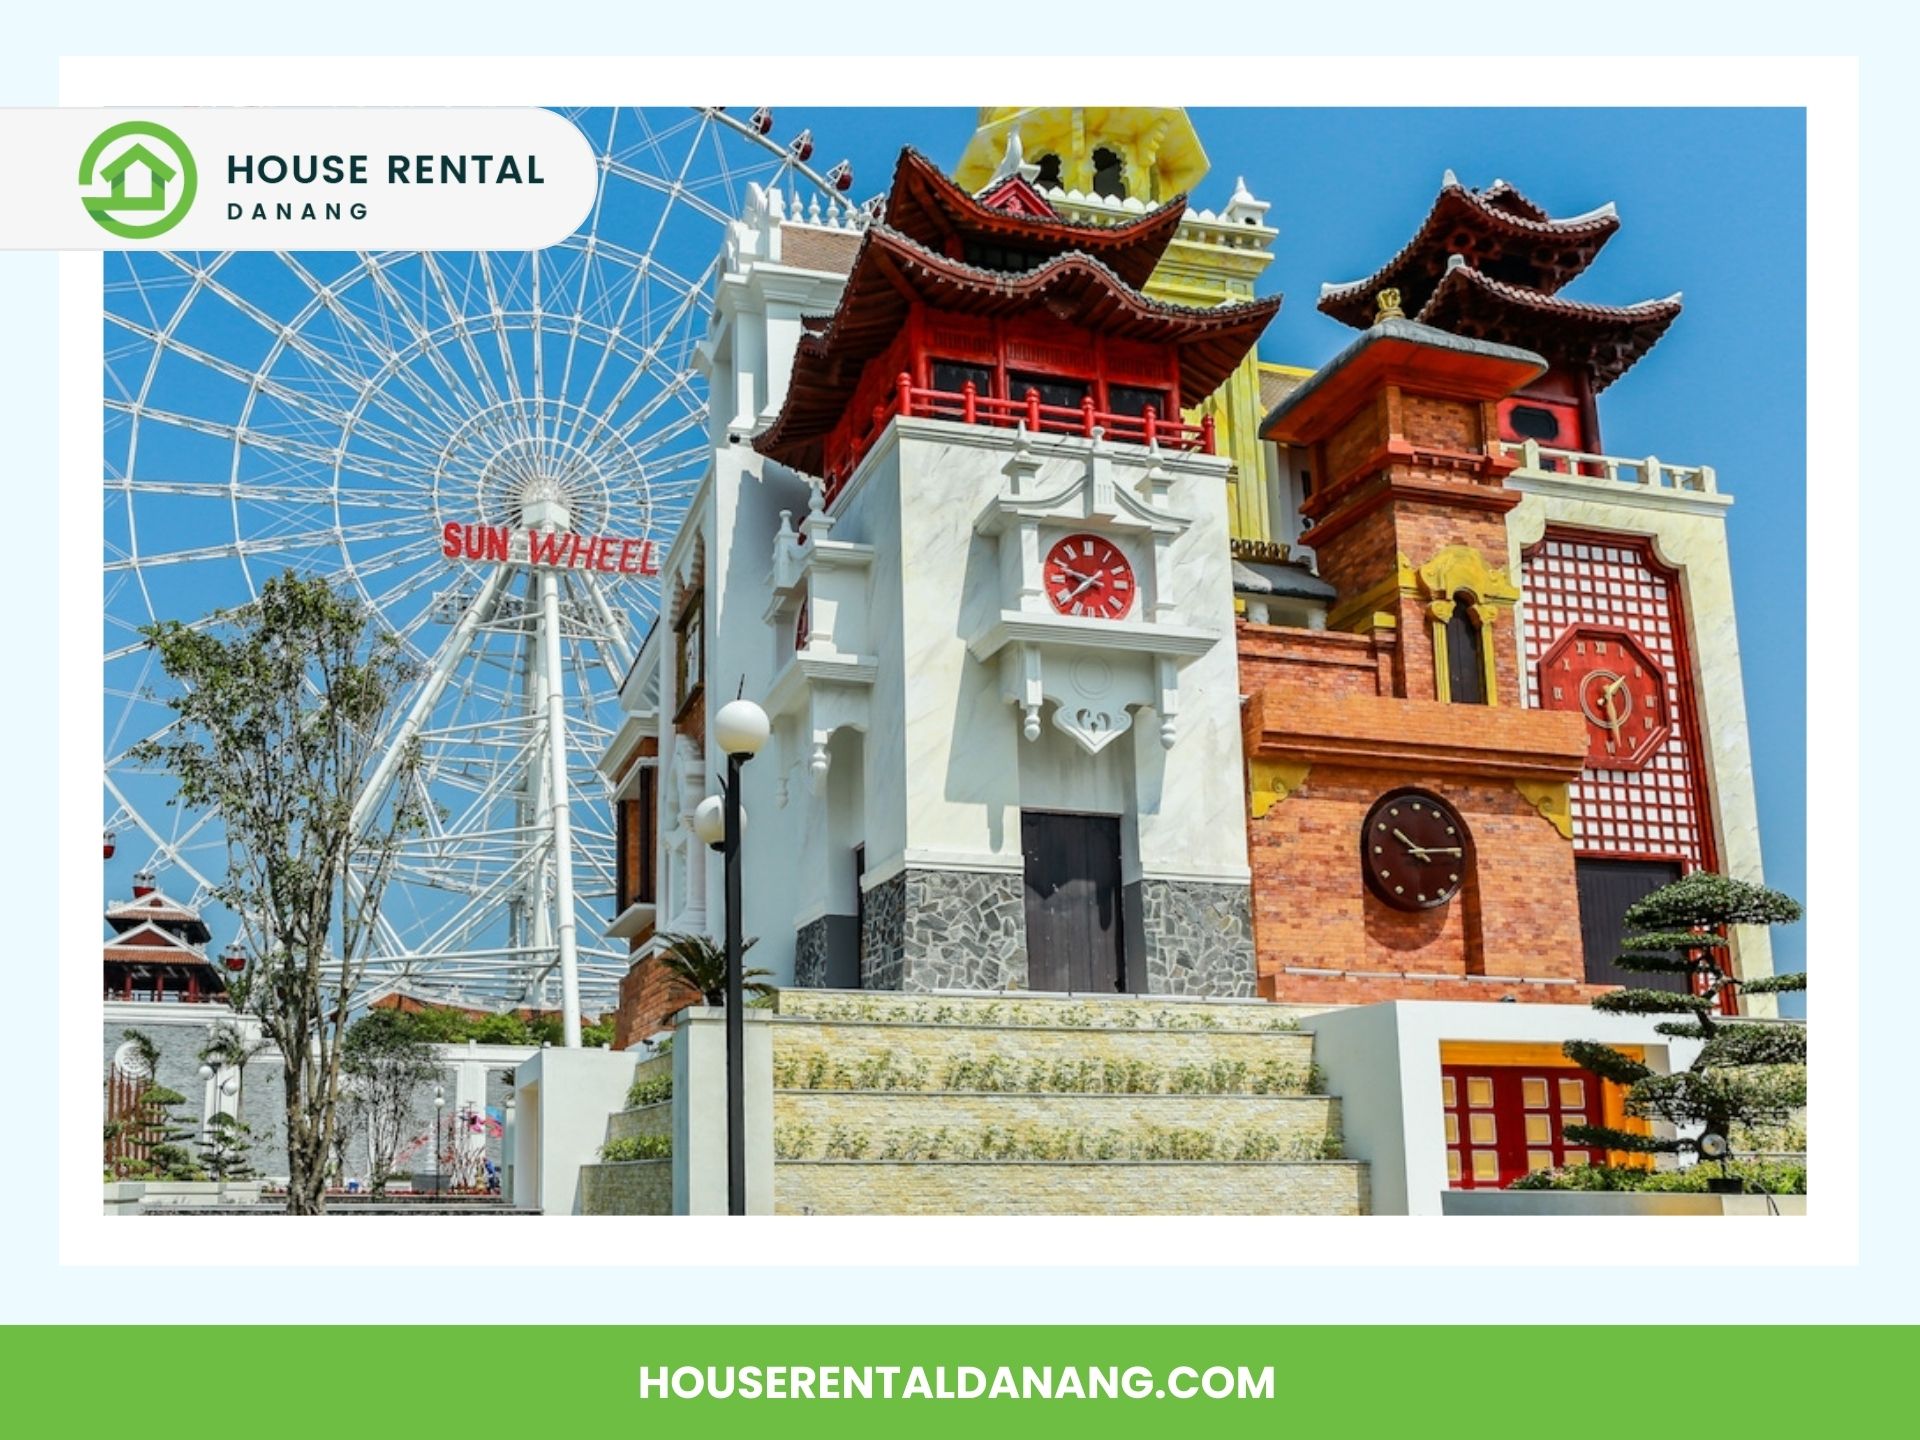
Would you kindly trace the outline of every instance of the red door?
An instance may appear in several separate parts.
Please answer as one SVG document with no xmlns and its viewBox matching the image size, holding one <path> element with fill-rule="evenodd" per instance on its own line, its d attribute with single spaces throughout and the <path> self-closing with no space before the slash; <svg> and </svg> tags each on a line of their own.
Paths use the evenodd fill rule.
<svg viewBox="0 0 1920 1440">
<path fill-rule="evenodd" d="M 1463 1189 L 1503 1188 L 1531 1170 L 1605 1162 L 1604 1151 L 1565 1143 L 1564 1127 L 1586 1123 L 1603 1124 L 1601 1081 L 1590 1072 L 1570 1067 L 1462 1065 L 1442 1065 L 1443 1103 L 1450 1187 Z"/>
</svg>

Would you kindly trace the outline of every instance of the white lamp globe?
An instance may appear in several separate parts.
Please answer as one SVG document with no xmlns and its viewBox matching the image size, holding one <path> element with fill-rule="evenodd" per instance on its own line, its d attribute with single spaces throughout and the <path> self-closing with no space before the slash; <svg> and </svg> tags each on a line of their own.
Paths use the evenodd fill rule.
<svg viewBox="0 0 1920 1440">
<path fill-rule="evenodd" d="M 725 842 L 725 821 L 724 802 L 720 796 L 708 796 L 699 803 L 693 815 L 693 829 L 701 842 L 711 847 L 717 847 Z"/>
<path fill-rule="evenodd" d="M 737 699 L 723 706 L 715 716 L 713 724 L 714 737 L 723 754 L 750 757 L 758 753 L 770 735 L 770 722 L 766 712 L 758 705 L 745 699 Z"/>
</svg>

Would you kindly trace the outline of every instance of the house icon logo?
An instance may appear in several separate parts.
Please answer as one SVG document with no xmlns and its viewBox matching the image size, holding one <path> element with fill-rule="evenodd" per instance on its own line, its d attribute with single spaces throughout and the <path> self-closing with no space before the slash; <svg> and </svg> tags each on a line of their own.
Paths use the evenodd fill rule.
<svg viewBox="0 0 1920 1440">
<path fill-rule="evenodd" d="M 126 121 L 109 127 L 91 142 L 81 160 L 78 177 L 84 206 L 96 223 L 113 235 L 128 239 L 146 239 L 170 231 L 190 210 L 197 188 L 197 167 L 185 143 L 173 131 L 149 121 Z"/>
</svg>

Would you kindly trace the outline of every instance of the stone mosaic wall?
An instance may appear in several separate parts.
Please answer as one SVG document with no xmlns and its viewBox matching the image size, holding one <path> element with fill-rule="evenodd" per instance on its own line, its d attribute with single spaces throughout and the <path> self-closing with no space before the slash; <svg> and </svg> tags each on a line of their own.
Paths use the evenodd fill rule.
<svg viewBox="0 0 1920 1440">
<path fill-rule="evenodd" d="M 1249 889 L 1241 885 L 1147 879 L 1139 883 L 1147 961 L 1147 991 L 1156 994 L 1250 997 L 1255 994 L 1256 976 Z"/>
<path fill-rule="evenodd" d="M 897 990 L 902 988 L 907 887 L 907 877 L 903 871 L 866 891 L 863 918 L 864 933 L 862 949 L 860 985 L 863 989 Z"/>
<path fill-rule="evenodd" d="M 805 988 L 820 988 L 826 985 L 829 943 L 827 918 L 823 916 L 800 927 L 795 936 L 794 985 Z"/>
<path fill-rule="evenodd" d="M 903 988 L 908 990 L 969 989 L 987 990 L 1028 983 L 1023 878 L 1013 872 L 908 871 L 906 875 Z"/>
</svg>

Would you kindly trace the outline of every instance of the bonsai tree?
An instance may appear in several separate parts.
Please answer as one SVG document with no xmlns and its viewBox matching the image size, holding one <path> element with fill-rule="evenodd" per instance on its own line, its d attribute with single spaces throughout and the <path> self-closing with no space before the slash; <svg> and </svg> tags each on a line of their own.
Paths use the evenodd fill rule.
<svg viewBox="0 0 1920 1440">
<path fill-rule="evenodd" d="M 126 1112 L 106 1124 L 103 1132 L 108 1154 L 107 1167 L 109 1178 L 137 1178 L 171 1180 L 197 1180 L 202 1176 L 186 1143 L 196 1135 L 174 1112 L 187 1101 L 184 1095 L 156 1081 L 161 1059 L 158 1047 L 142 1031 L 127 1029 L 122 1037 L 134 1047 L 146 1079 Z"/>
<path fill-rule="evenodd" d="M 1628 988 L 1595 998 L 1593 1008 L 1609 1013 L 1681 1016 L 1653 1027 L 1661 1035 L 1702 1041 L 1700 1052 L 1688 1069 L 1664 1075 L 1600 1041 L 1569 1041 L 1563 1053 L 1586 1069 L 1625 1087 L 1625 1113 L 1699 1133 L 1664 1137 L 1596 1125 L 1568 1126 L 1566 1136 L 1573 1143 L 1635 1153 L 1700 1153 L 1700 1139 L 1714 1135 L 1724 1140 L 1742 1130 L 1787 1125 L 1806 1102 L 1806 1033 L 1801 1026 L 1757 1024 L 1718 1017 L 1718 998 L 1723 988 L 1745 995 L 1805 990 L 1805 973 L 1739 979 L 1726 974 L 1719 958 L 1728 945 L 1725 926 L 1790 924 L 1802 918 L 1802 905 L 1781 892 L 1716 874 L 1696 872 L 1645 897 L 1626 910 L 1628 933 L 1618 965 L 1634 972 L 1683 976 L 1690 982 L 1686 989 Z"/>
<path fill-rule="evenodd" d="M 727 960 L 724 947 L 702 934 L 674 933 L 662 936 L 663 946 L 656 956 L 666 973 L 700 994 L 706 1006 L 725 1006 Z M 743 970 L 743 992 L 755 1001 L 771 998 L 777 990 L 763 979 L 773 973 L 763 968 Z M 754 941 L 748 940 L 742 950 L 750 949 Z"/>
<path fill-rule="evenodd" d="M 255 1178 L 249 1159 L 252 1144 L 250 1127 L 236 1117 L 217 1109 L 209 1119 L 198 1142 L 201 1168 L 209 1177 L 222 1182 Z"/>
</svg>

